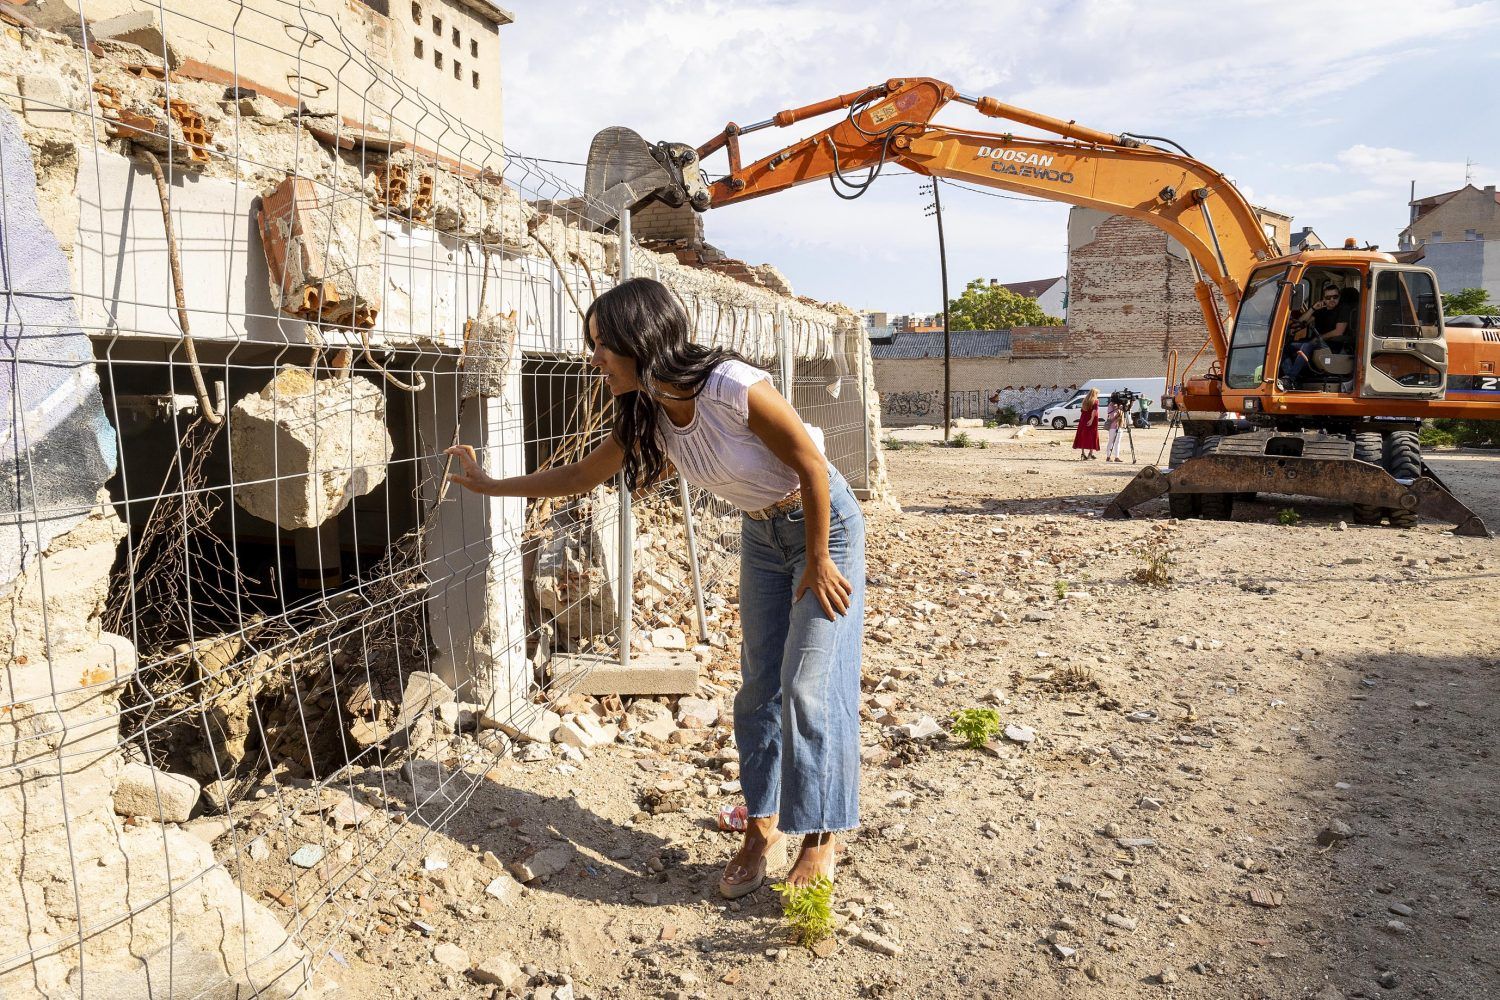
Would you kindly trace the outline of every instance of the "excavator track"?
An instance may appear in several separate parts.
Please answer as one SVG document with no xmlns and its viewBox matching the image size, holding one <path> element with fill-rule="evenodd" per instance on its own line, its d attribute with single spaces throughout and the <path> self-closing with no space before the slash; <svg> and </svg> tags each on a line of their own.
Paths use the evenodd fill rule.
<svg viewBox="0 0 1500 1000">
<path fill-rule="evenodd" d="M 1225 437 L 1215 449 L 1170 468 L 1146 467 L 1107 505 L 1103 516 L 1113 519 L 1128 518 L 1135 507 L 1163 495 L 1230 496 L 1243 493 L 1267 493 L 1306 496 L 1389 510 L 1451 523 L 1457 536 L 1493 537 L 1483 520 L 1453 495 L 1423 464 L 1422 475 L 1410 480 L 1397 479 L 1382 467 L 1354 458 L 1354 443 L 1343 438 L 1266 431 Z"/>
</svg>

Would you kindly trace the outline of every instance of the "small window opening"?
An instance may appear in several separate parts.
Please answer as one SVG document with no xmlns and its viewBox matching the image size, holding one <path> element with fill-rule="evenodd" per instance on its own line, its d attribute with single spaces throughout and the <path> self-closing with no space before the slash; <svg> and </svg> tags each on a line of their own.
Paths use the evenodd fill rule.
<svg viewBox="0 0 1500 1000">
<path fill-rule="evenodd" d="M 433 15 L 432 20 L 432 30 L 435 35 L 441 37 L 443 33 L 443 23 L 442 18 L 436 15 Z"/>
<path fill-rule="evenodd" d="M 420 3 L 412 3 L 411 8 L 411 15 L 414 23 L 419 24 L 423 22 L 423 11 Z"/>
<path fill-rule="evenodd" d="M 478 44 L 477 39 L 470 38 L 470 54 L 472 58 L 477 58 L 479 54 L 478 49 Z"/>
<path fill-rule="evenodd" d="M 461 31 L 456 27 L 454 27 L 451 32 L 451 36 L 452 44 L 456 47 L 461 47 Z"/>
<path fill-rule="evenodd" d="M 422 38 L 414 38 L 413 50 L 415 58 L 422 58 L 424 55 L 424 44 Z"/>
<path fill-rule="evenodd" d="M 453 78 L 457 80 L 462 80 L 462 63 L 456 59 L 453 64 Z"/>
<path fill-rule="evenodd" d="M 443 68 L 444 64 L 444 56 L 441 51 L 435 50 L 434 53 L 434 65 L 439 69 Z"/>
<path fill-rule="evenodd" d="M 477 71 L 473 71 L 471 74 L 472 85 L 474 89 L 479 89 L 480 85 L 479 75 Z"/>
</svg>

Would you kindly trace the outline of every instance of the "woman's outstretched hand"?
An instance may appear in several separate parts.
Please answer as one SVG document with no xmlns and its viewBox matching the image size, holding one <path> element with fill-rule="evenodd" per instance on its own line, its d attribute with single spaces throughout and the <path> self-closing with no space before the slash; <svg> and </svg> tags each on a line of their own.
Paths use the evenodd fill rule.
<svg viewBox="0 0 1500 1000">
<path fill-rule="evenodd" d="M 831 557 L 826 554 L 818 558 L 810 559 L 795 594 L 794 601 L 799 601 L 809 590 L 815 595 L 831 620 L 848 613 L 853 592 L 852 585 L 839 570 Z"/>
<path fill-rule="evenodd" d="M 466 445 L 455 445 L 445 449 L 445 454 L 458 460 L 462 471 L 449 474 L 450 480 L 478 493 L 489 493 L 488 487 L 496 481 L 484 472 L 478 462 L 474 447 Z"/>
</svg>

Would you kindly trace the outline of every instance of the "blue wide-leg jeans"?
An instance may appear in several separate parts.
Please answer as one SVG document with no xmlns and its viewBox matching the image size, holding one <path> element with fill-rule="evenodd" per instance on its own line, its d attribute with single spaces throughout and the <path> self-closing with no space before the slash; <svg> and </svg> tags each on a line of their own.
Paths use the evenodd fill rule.
<svg viewBox="0 0 1500 1000">
<path fill-rule="evenodd" d="M 742 789 L 752 818 L 778 814 L 781 831 L 795 835 L 846 830 L 858 825 L 860 683 L 865 581 L 865 529 L 862 511 L 842 475 L 830 469 L 830 555 L 853 589 L 848 612 L 831 620 L 810 591 L 794 604 L 793 597 L 806 565 L 805 524 L 801 509 L 764 521 L 743 517 L 739 603 L 742 632 L 742 685 L 734 701 L 735 736 L 740 755 Z"/>
</svg>

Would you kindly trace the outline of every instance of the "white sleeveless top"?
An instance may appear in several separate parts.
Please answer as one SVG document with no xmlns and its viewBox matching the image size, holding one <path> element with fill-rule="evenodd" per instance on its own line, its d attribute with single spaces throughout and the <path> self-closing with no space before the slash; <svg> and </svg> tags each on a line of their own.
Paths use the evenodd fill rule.
<svg viewBox="0 0 1500 1000">
<path fill-rule="evenodd" d="M 664 413 L 659 414 L 658 427 L 665 452 L 688 483 L 704 488 L 743 510 L 760 510 L 778 501 L 801 485 L 797 474 L 772 453 L 748 426 L 748 396 L 750 388 L 759 381 L 771 381 L 768 373 L 733 358 L 716 365 L 696 399 L 694 416 L 686 427 L 676 427 Z M 825 452 L 822 429 L 804 423 L 820 452 Z"/>
</svg>

